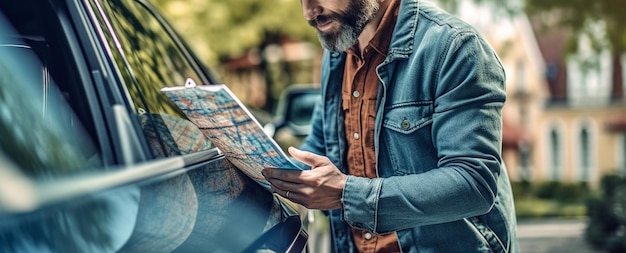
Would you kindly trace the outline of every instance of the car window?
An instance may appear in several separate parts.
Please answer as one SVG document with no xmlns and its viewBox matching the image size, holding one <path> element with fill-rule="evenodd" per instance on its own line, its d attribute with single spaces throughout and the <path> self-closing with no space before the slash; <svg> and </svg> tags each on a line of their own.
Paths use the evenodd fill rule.
<svg viewBox="0 0 626 253">
<path fill-rule="evenodd" d="M 90 1 L 92 8 L 98 11 L 100 15 L 97 21 L 103 29 L 116 65 L 119 70 L 126 88 L 125 92 L 132 103 L 137 117 L 150 144 L 154 156 L 171 156 L 196 152 L 212 148 L 211 144 L 194 124 L 187 120 L 183 113 L 160 91 L 162 87 L 181 86 L 199 83 L 203 81 L 202 74 L 168 32 L 159 20 L 141 3 L 131 0 L 112 0 L 108 1 Z"/>
<path fill-rule="evenodd" d="M 5 25 L 0 30 L 0 119 L 0 130 L 2 134 L 0 141 L 0 150 L 15 163 L 26 174 L 32 177 L 47 177 L 71 174 L 101 166 L 101 159 L 98 147 L 94 141 L 92 123 L 86 125 L 82 124 L 91 121 L 87 108 L 83 103 L 83 89 L 76 81 L 71 65 L 67 64 L 65 41 L 54 33 L 60 29 L 58 21 L 51 16 L 52 10 L 43 6 L 37 10 L 26 8 L 27 4 L 2 1 L 0 5 L 0 14 L 6 15 L 4 21 Z"/>
<path fill-rule="evenodd" d="M 289 98 L 289 104 L 286 115 L 286 119 L 294 124 L 299 125 L 309 125 L 313 112 L 314 107 L 318 100 L 320 100 L 320 94 L 316 92 L 302 92 L 294 95 Z"/>
<path fill-rule="evenodd" d="M 92 137 L 82 123 L 87 119 L 80 117 L 77 108 L 81 99 L 76 97 L 80 88 L 72 79 L 70 68 L 63 60 L 67 52 L 58 37 L 52 36 L 59 28 L 50 15 L 53 10 L 41 3 L 35 10 L 31 1 L 0 1 L 0 133 L 0 225 L 0 252 L 106 252 L 122 243 L 137 209 L 132 204 L 138 192 L 126 189 L 88 200 L 84 200 L 52 210 L 48 209 L 35 210 L 42 193 L 53 195 L 65 189 L 53 188 L 46 192 L 37 192 L 33 182 L 54 182 L 70 178 L 77 174 L 92 173 L 95 168 L 101 168 L 100 156 Z"/>
</svg>

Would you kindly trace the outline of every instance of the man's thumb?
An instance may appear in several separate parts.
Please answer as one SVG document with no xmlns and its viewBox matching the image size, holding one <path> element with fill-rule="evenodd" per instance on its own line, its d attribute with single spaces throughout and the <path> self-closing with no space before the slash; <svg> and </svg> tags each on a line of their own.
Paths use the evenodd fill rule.
<svg viewBox="0 0 626 253">
<path fill-rule="evenodd" d="M 290 147 L 289 146 L 288 151 L 293 158 L 312 167 L 315 167 L 318 163 L 315 158 L 317 156 L 312 153 L 300 150 L 294 147 Z"/>
</svg>

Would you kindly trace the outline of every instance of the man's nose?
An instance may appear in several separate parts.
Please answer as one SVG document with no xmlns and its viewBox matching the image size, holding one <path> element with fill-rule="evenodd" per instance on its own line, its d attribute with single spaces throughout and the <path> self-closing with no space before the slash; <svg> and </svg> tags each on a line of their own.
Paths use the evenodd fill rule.
<svg viewBox="0 0 626 253">
<path fill-rule="evenodd" d="M 303 9 L 303 15 L 306 20 L 312 20 L 322 13 L 322 8 L 319 4 L 317 0 L 301 0 L 301 4 Z"/>
</svg>

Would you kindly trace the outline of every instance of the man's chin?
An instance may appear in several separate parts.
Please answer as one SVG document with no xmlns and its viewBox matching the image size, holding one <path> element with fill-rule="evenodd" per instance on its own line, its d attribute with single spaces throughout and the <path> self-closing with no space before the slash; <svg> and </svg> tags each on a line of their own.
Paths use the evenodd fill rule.
<svg viewBox="0 0 626 253">
<path fill-rule="evenodd" d="M 357 43 L 357 38 L 353 36 L 345 36 L 348 34 L 340 34 L 344 36 L 338 36 L 337 34 L 329 35 L 318 31 L 318 37 L 321 43 L 322 47 L 328 50 L 336 52 L 343 52 L 352 46 Z"/>
<path fill-rule="evenodd" d="M 337 43 L 328 43 L 320 39 L 322 47 L 330 51 L 337 52 L 345 52 L 349 47 L 342 46 Z"/>
</svg>

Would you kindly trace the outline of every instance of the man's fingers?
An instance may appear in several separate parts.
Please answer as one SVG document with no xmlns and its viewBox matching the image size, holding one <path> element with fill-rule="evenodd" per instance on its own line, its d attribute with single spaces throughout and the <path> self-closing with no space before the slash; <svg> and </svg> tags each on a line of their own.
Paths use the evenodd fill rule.
<svg viewBox="0 0 626 253">
<path fill-rule="evenodd" d="M 300 182 L 300 177 L 301 171 L 288 169 L 274 168 L 269 167 L 262 170 L 262 174 L 267 180 L 271 182 L 278 181 L 298 183 Z"/>
<path fill-rule="evenodd" d="M 274 186 L 280 189 L 287 190 L 294 190 L 298 189 L 302 187 L 302 184 L 301 184 L 294 182 L 288 181 L 281 179 L 273 178 L 268 179 L 268 181 Z"/>
<path fill-rule="evenodd" d="M 318 167 L 326 163 L 328 160 L 326 157 L 317 155 L 313 153 L 305 151 L 300 150 L 294 147 L 289 147 L 288 150 L 292 157 L 312 167 L 313 168 Z"/>
</svg>

